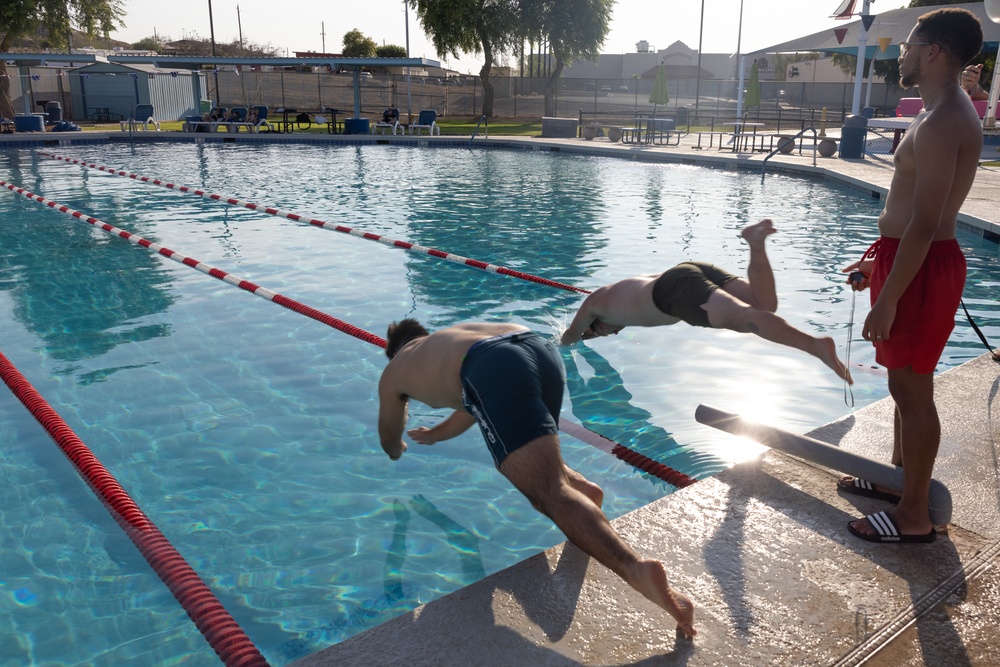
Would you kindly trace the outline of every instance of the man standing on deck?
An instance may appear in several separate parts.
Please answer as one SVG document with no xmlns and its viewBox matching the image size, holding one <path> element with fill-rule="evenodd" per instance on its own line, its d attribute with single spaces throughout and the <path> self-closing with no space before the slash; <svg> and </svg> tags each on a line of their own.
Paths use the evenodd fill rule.
<svg viewBox="0 0 1000 667">
<path fill-rule="evenodd" d="M 412 398 L 433 407 L 449 407 L 456 411 L 432 428 L 421 427 L 406 432 L 416 442 L 427 445 L 455 437 L 478 422 L 498 470 L 541 512 L 550 518 L 575 545 L 620 576 L 630 586 L 669 613 L 687 637 L 695 635 L 692 601 L 670 587 L 662 562 L 638 557 L 614 530 L 601 509 L 603 490 L 563 463 L 558 435 L 558 422 L 565 381 L 562 359 L 552 343 L 522 326 L 503 323 L 470 323 L 457 325 L 430 334 L 414 319 L 405 319 L 388 327 L 386 353 L 390 360 L 379 381 L 379 431 L 382 448 L 392 460 L 398 460 L 407 449 L 402 437 L 406 424 L 408 401 Z"/>
<path fill-rule="evenodd" d="M 872 542 L 931 542 L 937 535 L 929 517 L 928 497 L 932 472 L 940 441 L 940 424 L 933 398 L 933 372 L 952 329 L 966 277 L 965 259 L 956 240 L 956 218 L 974 180 L 982 147 L 982 132 L 979 117 L 968 95 L 957 82 L 965 64 L 980 52 L 983 38 L 979 20 L 965 9 L 945 8 L 922 15 L 900 48 L 899 64 L 902 88 L 918 87 L 925 108 L 914 120 L 894 154 L 894 173 L 884 209 L 878 220 L 880 238 L 866 256 L 874 252 L 874 261 L 862 260 L 845 271 L 861 270 L 865 277 L 851 283 L 857 291 L 870 285 L 872 306 L 861 335 L 875 345 L 877 362 L 887 368 L 889 392 L 895 402 L 893 464 L 903 466 L 904 485 L 895 510 L 882 512 L 848 523 L 851 534 Z M 846 492 L 888 499 L 896 496 L 863 480 L 844 477 L 838 484 Z"/>
</svg>

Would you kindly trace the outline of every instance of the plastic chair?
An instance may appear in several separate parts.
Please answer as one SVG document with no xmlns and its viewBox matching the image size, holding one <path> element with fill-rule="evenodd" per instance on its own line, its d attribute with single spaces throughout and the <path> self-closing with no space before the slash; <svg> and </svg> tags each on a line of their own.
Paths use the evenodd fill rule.
<svg viewBox="0 0 1000 667">
<path fill-rule="evenodd" d="M 256 105 L 251 108 L 257 112 L 257 116 L 256 127 L 258 132 L 262 126 L 267 128 L 269 132 L 274 130 L 273 126 L 267 121 L 268 111 L 268 107 L 263 105 Z"/>
<path fill-rule="evenodd" d="M 157 132 L 161 130 L 160 123 L 154 119 L 154 106 L 151 104 L 138 104 L 135 108 L 134 117 L 125 121 L 121 121 L 122 130 L 124 131 L 127 124 L 135 129 L 142 129 L 148 132 L 151 124 Z"/>
<path fill-rule="evenodd" d="M 436 111 L 431 109 L 420 110 L 417 122 L 409 126 L 409 134 L 413 134 L 416 128 L 418 136 L 422 129 L 427 129 L 430 135 L 440 135 L 440 127 L 436 125 Z"/>
<path fill-rule="evenodd" d="M 377 132 L 384 134 L 386 130 L 391 129 L 393 135 L 397 135 L 397 130 L 402 130 L 401 126 L 399 122 L 399 112 L 398 108 L 391 108 L 387 110 L 388 114 L 388 121 L 383 120 L 375 124 L 373 132 Z M 386 117 L 385 112 L 382 118 Z"/>
</svg>

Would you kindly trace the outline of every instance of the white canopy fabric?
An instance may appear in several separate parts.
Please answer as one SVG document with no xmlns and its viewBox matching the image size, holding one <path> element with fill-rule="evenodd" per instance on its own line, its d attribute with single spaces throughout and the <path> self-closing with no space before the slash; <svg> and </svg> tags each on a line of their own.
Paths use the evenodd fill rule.
<svg viewBox="0 0 1000 667">
<path fill-rule="evenodd" d="M 868 41 L 865 52 L 866 59 L 897 59 L 899 55 L 899 42 L 905 40 L 920 16 L 939 7 L 933 6 L 895 9 L 879 13 L 873 4 L 870 12 L 875 18 L 868 32 Z M 831 20 L 831 25 L 829 29 L 772 46 L 746 55 L 752 58 L 768 54 L 807 52 L 840 53 L 857 56 L 859 36 L 862 29 L 861 19 L 849 22 Z M 984 52 L 995 51 L 1000 43 L 1000 24 L 994 23 L 988 16 L 983 2 L 972 2 L 946 6 L 967 9 L 981 19 L 984 35 Z M 838 42 L 834 29 L 846 28 L 847 32 L 842 41 Z M 880 47 L 879 40 L 882 36 L 889 38 L 889 45 L 883 53 Z"/>
</svg>

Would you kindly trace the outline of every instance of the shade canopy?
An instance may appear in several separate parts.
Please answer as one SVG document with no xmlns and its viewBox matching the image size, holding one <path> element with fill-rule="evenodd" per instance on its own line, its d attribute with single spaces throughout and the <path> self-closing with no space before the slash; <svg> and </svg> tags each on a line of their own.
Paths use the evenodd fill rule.
<svg viewBox="0 0 1000 667">
<path fill-rule="evenodd" d="M 654 111 L 656 105 L 665 105 L 669 103 L 669 94 L 667 86 L 666 72 L 663 63 L 659 67 L 650 93 L 649 102 L 654 105 Z"/>
</svg>

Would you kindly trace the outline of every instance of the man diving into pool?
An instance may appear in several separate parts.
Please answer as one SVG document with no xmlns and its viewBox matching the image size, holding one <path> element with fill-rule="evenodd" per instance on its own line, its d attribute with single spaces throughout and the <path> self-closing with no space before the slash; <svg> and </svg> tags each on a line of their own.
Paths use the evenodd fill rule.
<svg viewBox="0 0 1000 667">
<path fill-rule="evenodd" d="M 379 431 L 382 448 L 392 460 L 398 460 L 408 448 L 402 438 L 406 426 L 408 402 L 411 398 L 433 407 L 451 407 L 455 412 L 432 428 L 420 427 L 406 432 L 417 443 L 429 445 L 458 436 L 477 422 L 498 469 L 541 512 L 550 518 L 577 547 L 613 571 L 638 592 L 670 614 L 687 637 L 695 636 L 692 601 L 670 586 L 662 562 L 639 557 L 614 530 L 601 509 L 604 491 L 562 462 L 557 424 L 565 385 L 563 362 L 553 343 L 519 325 L 500 323 L 463 323 L 430 334 L 414 319 L 405 319 L 388 327 L 386 353 L 390 360 L 379 381 Z"/>
<path fill-rule="evenodd" d="M 699 262 L 683 262 L 663 273 L 628 278 L 599 288 L 587 296 L 570 325 L 561 337 L 561 345 L 570 345 L 580 340 L 616 334 L 626 326 L 650 327 L 674 324 L 682 320 L 694 326 L 722 328 L 744 333 L 753 333 L 767 340 L 798 349 L 817 357 L 843 379 L 853 382 L 847 369 L 837 356 L 834 339 L 814 337 L 792 326 L 776 314 L 777 297 L 773 272 L 765 251 L 765 238 L 776 231 L 771 220 L 765 219 L 743 229 L 741 234 L 750 247 L 750 257 L 747 281 L 710 264 Z"/>
</svg>

